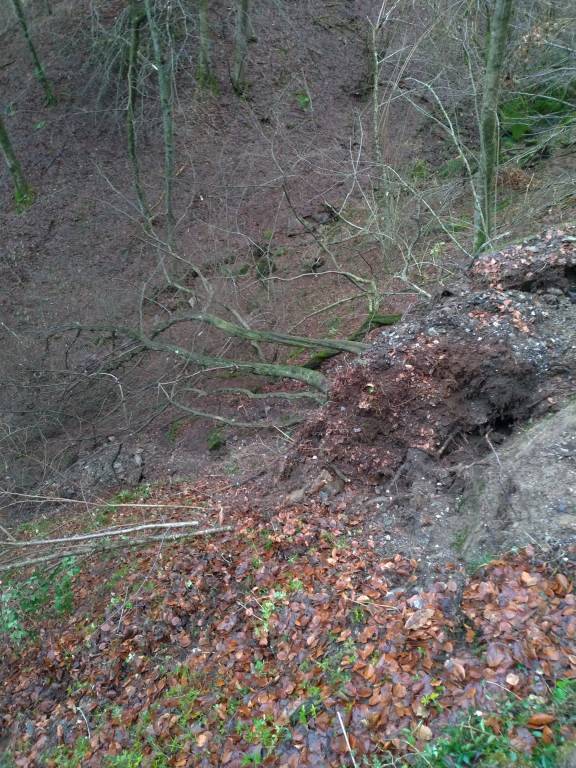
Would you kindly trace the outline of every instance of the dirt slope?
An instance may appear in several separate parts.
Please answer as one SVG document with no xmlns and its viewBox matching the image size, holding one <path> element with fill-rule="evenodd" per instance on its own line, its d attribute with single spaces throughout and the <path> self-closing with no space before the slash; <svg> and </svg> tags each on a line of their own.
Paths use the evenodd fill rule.
<svg viewBox="0 0 576 768">
<path fill-rule="evenodd" d="M 562 714 L 558 701 L 576 677 L 574 598 L 574 358 L 576 237 L 573 230 L 557 230 L 477 260 L 468 277 L 380 336 L 362 360 L 335 368 L 331 401 L 311 416 L 284 462 L 239 484 L 218 477 L 176 489 L 155 489 L 147 508 L 110 506 L 91 513 L 56 513 L 62 535 L 93 525 L 118 526 L 145 520 L 186 521 L 216 532 L 178 546 L 159 543 L 125 559 L 110 552 L 90 555 L 76 543 L 79 567 L 69 561 L 52 582 L 36 575 L 22 586 L 9 581 L 4 596 L 3 719 L 6 753 L 20 766 L 150 766 L 339 766 L 350 758 L 398 759 L 406 765 L 429 765 L 435 754 L 425 746 L 473 707 L 476 727 L 497 737 L 499 759 L 538 765 L 543 747 L 555 756 L 575 735 L 574 715 Z M 493 547 L 515 549 L 469 576 L 458 557 L 476 561 Z M 535 542 L 518 553 L 526 538 Z"/>
<path fill-rule="evenodd" d="M 574 445 L 569 400 L 575 391 L 576 292 L 575 230 L 549 231 L 541 236 L 478 259 L 469 275 L 434 299 L 410 312 L 396 328 L 381 332 L 368 353 L 357 362 L 346 363 L 335 373 L 330 402 L 309 419 L 283 469 L 295 499 L 305 477 L 316 477 L 323 467 L 326 486 L 337 477 L 345 479 L 333 494 L 316 488 L 332 505 L 350 504 L 364 513 L 377 541 L 388 553 L 404 545 L 414 555 L 431 560 L 448 557 L 465 541 L 468 529 L 481 524 L 485 532 L 483 553 L 469 540 L 465 549 L 470 558 L 543 538 L 551 543 L 575 537 Z M 489 476 L 505 496 L 498 504 L 485 488 L 484 501 L 472 506 L 473 488 L 488 482 Z M 521 447 L 539 436 L 530 459 Z M 529 470 L 539 464 L 539 472 L 522 492 Z M 558 411 L 558 417 L 539 427 L 538 418 Z M 533 530 L 523 530 L 521 520 L 532 520 Z M 540 493 L 529 493 L 529 487 L 539 485 Z M 559 515 L 549 514 L 556 505 Z M 533 419 L 536 427 L 526 429 Z M 508 515 L 502 518 L 502 504 Z"/>
</svg>

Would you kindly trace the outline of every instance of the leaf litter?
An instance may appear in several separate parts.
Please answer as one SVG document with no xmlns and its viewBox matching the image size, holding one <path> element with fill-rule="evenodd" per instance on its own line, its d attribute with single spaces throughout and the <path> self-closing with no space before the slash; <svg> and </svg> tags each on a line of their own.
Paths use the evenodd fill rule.
<svg viewBox="0 0 576 768">
<path fill-rule="evenodd" d="M 35 639 L 23 648 L 5 643 L 1 671 L 0 724 L 18 766 L 105 765 L 172 766 L 338 766 L 350 764 L 350 749 L 356 760 L 389 753 L 400 756 L 418 752 L 445 727 L 470 712 L 496 713 L 503 698 L 533 696 L 539 710 L 510 738 L 526 752 L 542 737 L 553 739 L 550 690 L 556 680 L 576 678 L 576 607 L 573 552 L 555 560 L 530 548 L 495 560 L 470 577 L 450 562 L 422 587 L 417 561 L 400 554 L 385 559 L 362 533 L 361 521 L 316 502 L 260 512 L 249 490 L 232 489 L 206 512 L 206 524 L 224 517 L 236 529 L 219 537 L 129 553 L 130 567 L 111 591 L 108 580 L 125 563 L 119 555 L 84 560 L 74 583 L 76 607 L 70 618 L 42 622 Z M 187 489 L 187 502 L 207 504 L 210 496 L 205 485 Z M 491 727 L 501 727 L 495 713 Z M 134 753 L 133 763 L 121 759 Z"/>
</svg>

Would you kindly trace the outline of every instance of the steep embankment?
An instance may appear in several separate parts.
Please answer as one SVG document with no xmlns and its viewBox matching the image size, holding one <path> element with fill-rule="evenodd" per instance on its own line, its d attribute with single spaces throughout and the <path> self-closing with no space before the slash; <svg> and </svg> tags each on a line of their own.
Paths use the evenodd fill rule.
<svg viewBox="0 0 576 768">
<path fill-rule="evenodd" d="M 465 549 L 469 558 L 482 557 L 511 546 L 572 540 L 576 532 L 576 447 L 570 398 L 576 390 L 576 229 L 546 231 L 544 235 L 479 258 L 467 276 L 427 304 L 408 314 L 399 326 L 379 334 L 369 352 L 358 362 L 342 366 L 335 376 L 330 402 L 309 420 L 283 472 L 295 488 L 320 465 L 329 473 L 348 479 L 337 489 L 347 504 L 356 505 L 373 524 L 374 534 L 388 551 L 401 544 L 418 557 L 445 559 L 456 547 Z M 538 466 L 538 478 L 527 479 L 528 445 L 533 469 Z M 557 413 L 534 431 L 530 420 Z M 474 545 L 467 534 L 475 528 Z"/>
<path fill-rule="evenodd" d="M 85 524 L 116 526 L 150 519 L 188 522 L 217 532 L 177 546 L 159 542 L 127 558 L 110 552 L 66 562 L 54 577 L 37 576 L 23 585 L 8 582 L 2 609 L 4 635 L 2 720 L 6 758 L 19 766 L 273 766 L 414 765 L 418 766 L 571 765 L 576 727 L 576 611 L 574 553 L 574 358 L 576 237 L 572 231 L 558 231 L 479 259 L 462 282 L 377 339 L 366 357 L 335 372 L 332 401 L 312 417 L 285 462 L 279 489 L 277 474 L 234 483 L 219 477 L 176 489 L 158 487 L 139 509 L 134 497 L 84 516 Z M 498 547 L 536 543 L 468 572 L 458 561 L 458 549 L 470 557 L 487 546 L 487 537 Z M 61 513 L 61 532 L 71 534 L 82 524 Z M 86 546 L 84 539 L 59 546 Z"/>
</svg>

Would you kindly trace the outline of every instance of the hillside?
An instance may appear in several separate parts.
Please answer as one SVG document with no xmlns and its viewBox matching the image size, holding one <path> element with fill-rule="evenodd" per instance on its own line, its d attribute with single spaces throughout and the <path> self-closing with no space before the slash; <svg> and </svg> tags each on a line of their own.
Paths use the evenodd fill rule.
<svg viewBox="0 0 576 768">
<path fill-rule="evenodd" d="M 389 768 L 571 768 L 576 765 L 576 194 L 576 17 L 561 3 L 499 1 L 472 8 L 440 2 L 169 2 L 162 0 L 32 0 L 21 5 L 26 34 L 7 8 L 0 13 L 0 137 L 5 161 L 0 173 L 0 768 L 237 768 L 243 766 Z"/>
<path fill-rule="evenodd" d="M 363 361 L 335 369 L 332 402 L 308 420 L 281 466 L 234 483 L 222 476 L 178 487 L 146 488 L 85 512 L 65 507 L 49 516 L 50 532 L 29 526 L 2 567 L 10 567 L 21 554 L 63 562 L 48 575 L 8 585 L 2 616 L 8 641 L 3 668 L 3 720 L 14 765 L 80 766 L 325 765 L 359 764 L 464 765 L 471 754 L 477 764 L 572 765 L 569 743 L 575 736 L 576 673 L 574 599 L 576 520 L 574 513 L 574 306 L 570 297 L 576 237 L 562 230 L 477 260 L 471 280 L 478 290 L 445 291 L 430 307 L 377 338 Z M 400 378 L 402 398 L 413 401 L 410 411 L 395 410 L 393 391 Z M 425 350 L 439 339 L 442 348 L 430 362 Z M 447 358 L 452 379 L 437 368 Z M 471 382 L 483 379 L 475 401 Z M 193 537 L 183 545 L 170 542 L 180 536 Z M 490 562 L 495 550 L 509 552 Z"/>
</svg>

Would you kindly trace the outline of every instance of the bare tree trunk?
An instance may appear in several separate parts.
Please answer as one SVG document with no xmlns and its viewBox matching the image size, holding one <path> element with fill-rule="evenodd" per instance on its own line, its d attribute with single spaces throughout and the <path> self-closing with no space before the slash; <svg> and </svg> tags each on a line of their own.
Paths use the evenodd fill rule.
<svg viewBox="0 0 576 768">
<path fill-rule="evenodd" d="M 236 13 L 235 42 L 234 61 L 231 76 L 233 88 L 237 94 L 242 95 L 245 91 L 247 85 L 245 75 L 249 28 L 249 0 L 237 0 Z"/>
<path fill-rule="evenodd" d="M 378 40 L 379 26 L 381 21 L 379 16 L 376 24 L 370 24 L 370 37 L 369 42 L 371 62 L 370 63 L 372 79 L 372 122 L 373 160 L 377 174 L 382 173 L 383 166 L 381 148 L 380 144 L 381 138 L 380 134 L 381 122 L 380 87 L 379 89 L 380 71 L 380 59 L 378 51 Z"/>
<path fill-rule="evenodd" d="M 33 195 L 32 191 L 24 177 L 21 166 L 14 152 L 5 126 L 0 113 L 0 149 L 4 157 L 13 182 L 14 190 L 14 199 L 18 208 L 24 208 L 32 201 Z"/>
<path fill-rule="evenodd" d="M 24 37 L 26 41 L 32 57 L 35 69 L 35 74 L 44 91 L 46 104 L 51 105 L 56 104 L 56 99 L 50 83 L 45 73 L 30 34 L 26 18 L 21 0 L 12 0 L 12 4 Z"/>
<path fill-rule="evenodd" d="M 145 13 L 148 23 L 154 54 L 155 65 L 158 73 L 159 92 L 163 131 L 164 155 L 164 185 L 166 228 L 166 242 L 171 250 L 174 246 L 174 222 L 173 199 L 174 160 L 173 99 L 172 101 L 171 69 L 167 64 L 155 18 L 152 9 L 151 0 L 144 0 Z"/>
<path fill-rule="evenodd" d="M 476 194 L 475 229 L 474 253 L 479 253 L 490 241 L 493 236 L 499 142 L 498 114 L 497 109 L 505 55 L 514 0 L 496 0 L 490 23 L 490 30 L 480 118 L 480 150 L 478 180 Z"/>
<path fill-rule="evenodd" d="M 134 187 L 139 208 L 148 228 L 150 223 L 151 215 L 145 197 L 141 180 L 136 141 L 135 118 L 135 105 L 138 77 L 138 57 L 140 38 L 140 28 L 147 16 L 138 0 L 130 0 L 130 13 L 131 33 L 127 80 L 128 92 L 127 115 L 127 135 L 128 151 L 133 171 Z"/>
<path fill-rule="evenodd" d="M 198 17 L 199 39 L 199 56 L 197 77 L 201 85 L 215 91 L 217 90 L 217 82 L 212 69 L 211 51 L 210 30 L 208 15 L 208 0 L 198 0 Z"/>
</svg>

